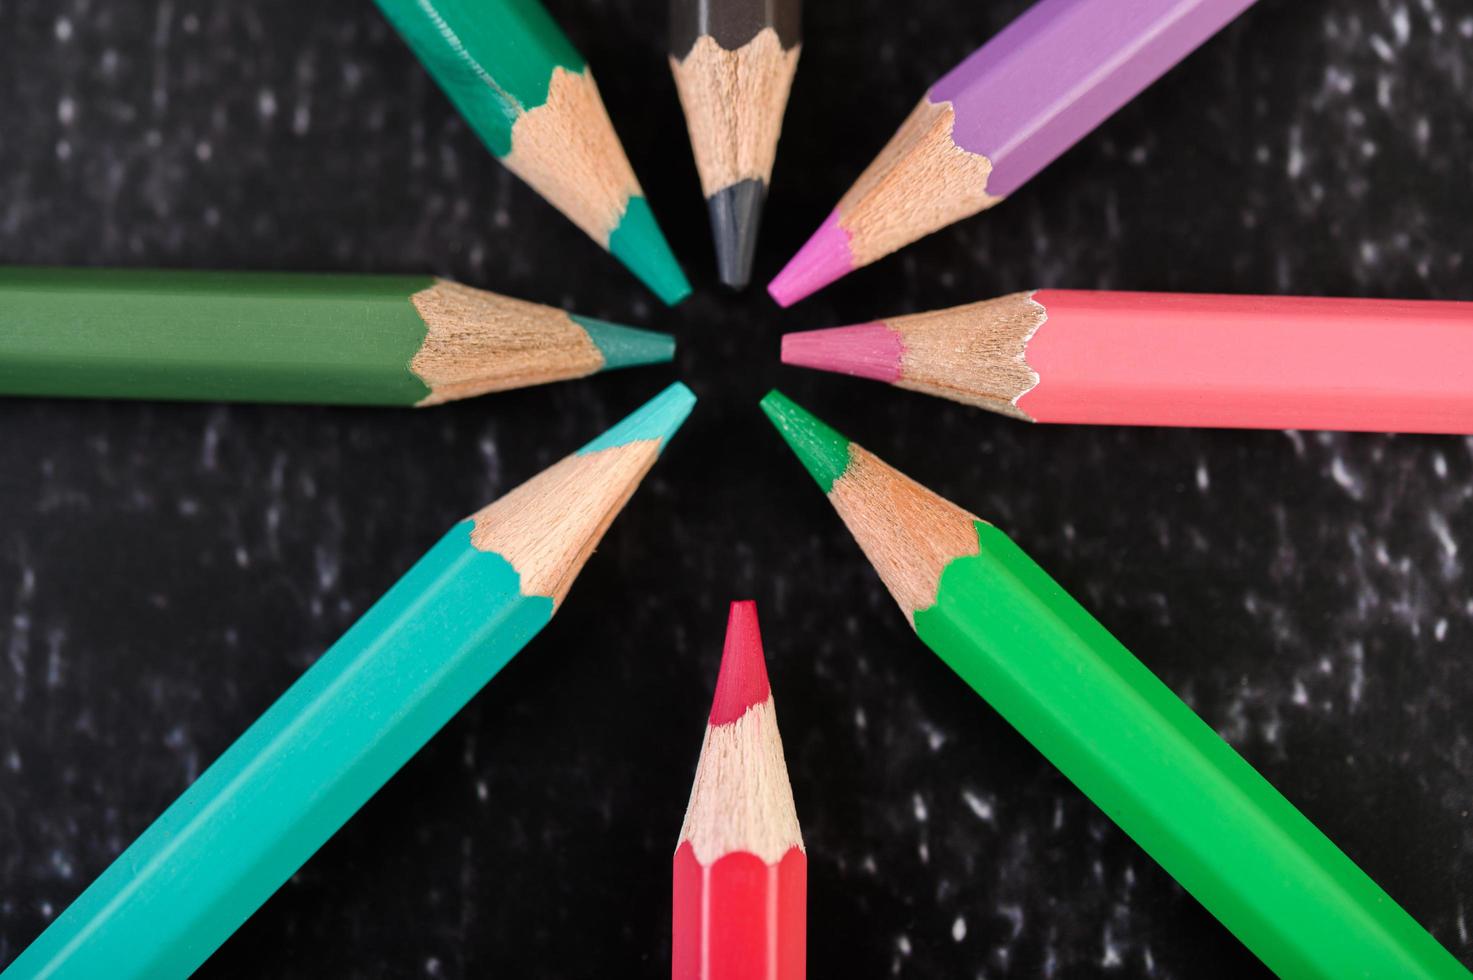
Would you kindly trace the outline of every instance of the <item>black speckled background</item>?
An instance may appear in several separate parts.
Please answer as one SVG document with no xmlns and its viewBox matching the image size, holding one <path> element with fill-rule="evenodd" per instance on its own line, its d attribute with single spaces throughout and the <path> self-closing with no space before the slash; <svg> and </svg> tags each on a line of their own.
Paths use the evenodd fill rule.
<svg viewBox="0 0 1473 980">
<path fill-rule="evenodd" d="M 1301 433 L 1035 428 L 903 392 L 775 367 L 779 333 L 958 303 L 1037 285 L 1470 299 L 1473 4 L 1466 0 L 1265 1 L 1002 206 L 863 271 L 791 311 L 716 289 L 704 211 L 664 53 L 661 3 L 557 0 L 550 4 L 589 60 L 646 190 L 699 293 L 670 312 L 486 154 L 366 0 L 224 4 L 193 0 L 0 0 L 0 262 L 440 272 L 476 285 L 680 334 L 679 372 L 703 402 L 587 567 L 558 618 L 207 964 L 206 977 L 654 977 L 668 972 L 668 870 L 710 698 L 728 598 L 758 598 L 810 867 L 810 964 L 813 977 L 1247 977 L 1257 962 L 916 641 L 835 516 L 754 408 L 774 382 L 895 464 L 1004 528 L 1457 955 L 1473 965 L 1473 601 L 1469 588 L 1473 439 Z M 574 448 L 668 382 L 670 370 L 645 369 L 422 411 L 0 400 L 0 965 L 9 961 L 452 522 Z M 812 230 L 932 79 L 1023 9 L 1024 2 L 919 2 L 814 0 L 757 264 L 764 282 Z"/>
</svg>

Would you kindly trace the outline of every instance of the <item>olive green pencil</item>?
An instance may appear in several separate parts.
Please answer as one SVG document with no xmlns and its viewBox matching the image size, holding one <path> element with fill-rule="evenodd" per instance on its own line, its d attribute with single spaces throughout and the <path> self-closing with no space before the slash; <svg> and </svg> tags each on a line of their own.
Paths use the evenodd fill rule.
<svg viewBox="0 0 1473 980">
<path fill-rule="evenodd" d="M 0 268 L 0 394 L 88 397 L 420 406 L 672 359 L 675 341 L 667 335 L 634 329 L 426 276 L 316 275 L 310 274 L 26 268 Z"/>
</svg>

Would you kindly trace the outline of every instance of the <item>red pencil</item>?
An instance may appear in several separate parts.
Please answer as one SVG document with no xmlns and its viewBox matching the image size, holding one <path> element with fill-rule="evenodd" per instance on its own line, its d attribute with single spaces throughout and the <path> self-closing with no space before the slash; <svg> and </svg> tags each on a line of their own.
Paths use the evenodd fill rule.
<svg viewBox="0 0 1473 980">
<path fill-rule="evenodd" d="M 688 809 L 673 862 L 672 980 L 804 980 L 806 967 L 806 857 L 789 782 L 761 644 L 755 602 L 732 602 L 720 671 Z"/>
<path fill-rule="evenodd" d="M 786 335 L 781 349 L 784 363 L 867 377 L 1036 422 L 1450 433 L 1473 434 L 1473 303 L 1060 290 L 1049 289 L 860 325 Z"/>
</svg>

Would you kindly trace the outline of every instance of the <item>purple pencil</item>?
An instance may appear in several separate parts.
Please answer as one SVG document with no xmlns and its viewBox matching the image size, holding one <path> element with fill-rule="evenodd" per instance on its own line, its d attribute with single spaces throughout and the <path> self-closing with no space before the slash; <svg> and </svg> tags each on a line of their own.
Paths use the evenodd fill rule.
<svg viewBox="0 0 1473 980">
<path fill-rule="evenodd" d="M 1021 185 L 1249 6 L 1256 0 L 1041 0 L 932 86 L 908 118 L 816 232 L 768 287 L 777 303 L 788 306 L 847 274 L 947 225 L 992 206 Z"/>
</svg>

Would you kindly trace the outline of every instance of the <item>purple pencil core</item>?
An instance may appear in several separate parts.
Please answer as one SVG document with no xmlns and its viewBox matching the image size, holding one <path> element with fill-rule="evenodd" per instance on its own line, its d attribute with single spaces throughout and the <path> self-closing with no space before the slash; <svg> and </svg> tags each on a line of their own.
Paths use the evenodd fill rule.
<svg viewBox="0 0 1473 980">
<path fill-rule="evenodd" d="M 786 364 L 851 375 L 891 383 L 901 379 L 901 362 L 904 350 L 899 334 L 879 322 L 788 334 L 782 340 L 781 361 Z"/>
<path fill-rule="evenodd" d="M 768 292 L 779 305 L 785 308 L 837 280 L 853 269 L 853 261 L 849 243 L 850 236 L 839 223 L 839 212 L 835 209 L 768 286 Z"/>
</svg>

